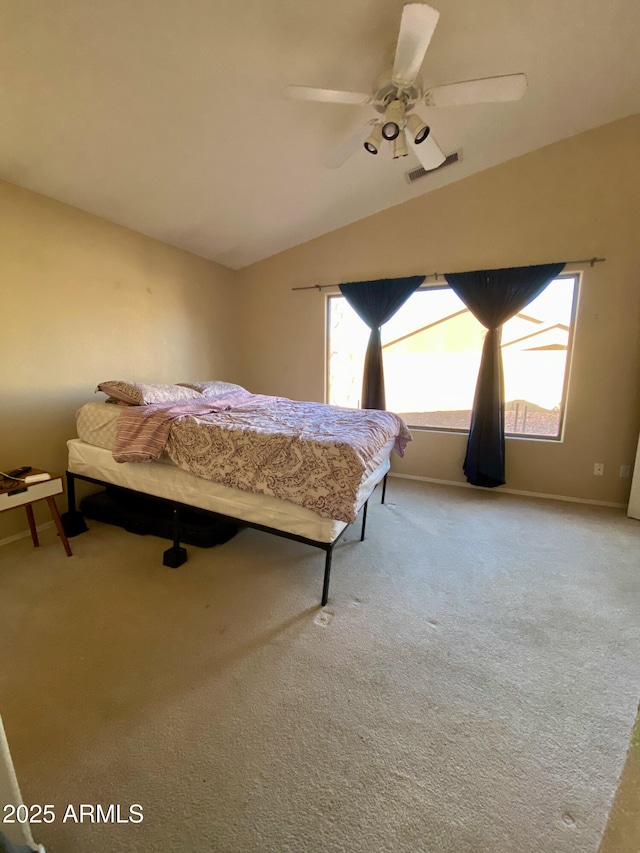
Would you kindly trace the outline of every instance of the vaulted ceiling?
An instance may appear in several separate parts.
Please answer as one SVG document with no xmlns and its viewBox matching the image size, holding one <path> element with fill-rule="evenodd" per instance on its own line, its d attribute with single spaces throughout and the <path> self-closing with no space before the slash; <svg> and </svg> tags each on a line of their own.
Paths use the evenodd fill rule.
<svg viewBox="0 0 640 853">
<path fill-rule="evenodd" d="M 529 85 L 524 97 L 516 102 L 420 109 L 444 153 L 461 152 L 461 161 L 409 184 L 404 173 L 419 165 L 414 153 L 395 161 L 388 150 L 371 157 L 362 147 L 339 169 L 326 169 L 325 160 L 374 115 L 370 107 L 286 100 L 281 91 L 289 84 L 369 92 L 377 76 L 392 64 L 403 0 L 66 0 L 4 0 L 0 7 L 0 178 L 38 192 L 235 269 L 499 163 L 596 126 L 640 111 L 640 15 L 636 0 L 431 0 L 441 15 L 421 71 L 426 86 L 524 71 Z"/>
</svg>

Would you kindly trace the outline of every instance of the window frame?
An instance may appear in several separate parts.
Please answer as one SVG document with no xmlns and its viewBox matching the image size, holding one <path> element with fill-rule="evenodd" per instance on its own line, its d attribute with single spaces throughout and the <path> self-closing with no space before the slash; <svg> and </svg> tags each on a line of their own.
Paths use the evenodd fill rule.
<svg viewBox="0 0 640 853">
<path fill-rule="evenodd" d="M 552 280 L 574 279 L 574 286 L 570 317 L 567 350 L 557 435 L 551 436 L 528 433 L 512 433 L 505 431 L 505 438 L 519 440 L 553 442 L 563 442 L 571 374 L 573 365 L 573 358 L 575 331 L 578 309 L 579 296 L 582 284 L 582 271 L 564 271 Z M 325 293 L 325 401 L 330 401 L 330 385 L 331 371 L 330 367 L 331 345 L 330 324 L 331 310 L 330 299 L 346 299 L 338 290 Z M 407 424 L 411 429 L 417 431 L 469 435 L 469 429 L 420 425 L 414 426 Z M 437 281 L 422 284 L 416 291 L 451 289 L 449 285 Z"/>
</svg>

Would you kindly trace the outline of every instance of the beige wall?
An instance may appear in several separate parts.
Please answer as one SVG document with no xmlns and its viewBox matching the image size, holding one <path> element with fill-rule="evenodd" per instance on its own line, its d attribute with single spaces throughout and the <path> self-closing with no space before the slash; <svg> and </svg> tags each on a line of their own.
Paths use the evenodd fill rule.
<svg viewBox="0 0 640 853">
<path fill-rule="evenodd" d="M 562 443 L 513 439 L 507 441 L 507 488 L 615 503 L 627 502 L 630 481 L 619 479 L 619 466 L 633 463 L 640 424 L 639 368 L 640 268 L 640 121 L 639 115 L 572 138 L 429 193 L 242 270 L 237 275 L 242 286 L 244 358 L 242 372 L 244 383 L 253 391 L 318 400 L 324 400 L 325 366 L 325 297 L 316 292 L 292 292 L 292 287 L 425 273 L 531 264 L 602 256 L 608 261 L 583 271 L 565 435 Z M 465 482 L 461 469 L 467 437 L 416 430 L 404 460 L 395 460 L 394 470 L 409 475 Z M 605 462 L 605 477 L 593 477 L 593 463 Z"/>
<path fill-rule="evenodd" d="M 237 349 L 233 328 L 232 271 L 44 197 L 0 181 L 0 410 L 0 465 L 10 467 L 26 464 L 65 472 L 67 439 L 75 435 L 74 411 L 84 402 L 105 397 L 93 395 L 97 382 L 115 377 L 168 383 L 221 376 L 238 379 L 233 357 Z M 0 514 L 0 539 L 25 529 L 25 511 L 18 509 Z M 37 522 L 47 521 L 47 512 L 38 507 Z"/>
</svg>

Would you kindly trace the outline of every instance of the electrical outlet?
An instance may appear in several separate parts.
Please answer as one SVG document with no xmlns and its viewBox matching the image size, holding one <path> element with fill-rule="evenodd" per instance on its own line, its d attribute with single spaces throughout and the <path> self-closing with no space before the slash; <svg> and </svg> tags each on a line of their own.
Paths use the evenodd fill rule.
<svg viewBox="0 0 640 853">
<path fill-rule="evenodd" d="M 620 466 L 620 470 L 619 477 L 622 478 L 629 478 L 630 476 L 630 466 L 628 465 L 622 465 Z"/>
<path fill-rule="evenodd" d="M 603 476 L 604 474 L 604 463 L 594 463 L 594 476 Z"/>
</svg>

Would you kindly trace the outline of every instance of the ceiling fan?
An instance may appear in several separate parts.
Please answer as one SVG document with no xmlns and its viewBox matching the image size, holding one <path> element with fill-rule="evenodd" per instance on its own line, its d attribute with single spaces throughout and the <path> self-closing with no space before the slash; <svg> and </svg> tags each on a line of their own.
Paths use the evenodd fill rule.
<svg viewBox="0 0 640 853">
<path fill-rule="evenodd" d="M 381 76 L 376 82 L 371 93 L 353 92 L 292 85 L 286 87 L 283 92 L 284 97 L 301 100 L 371 106 L 382 116 L 370 120 L 329 157 L 325 164 L 329 168 L 339 168 L 363 145 L 370 154 L 377 154 L 385 140 L 393 144 L 393 158 L 399 158 L 408 155 L 407 140 L 413 148 L 424 169 L 428 171 L 442 164 L 446 158 L 431 134 L 429 126 L 413 110 L 419 104 L 434 107 L 517 100 L 524 95 L 527 85 L 526 76 L 520 73 L 459 82 L 424 89 L 419 72 L 439 18 L 439 12 L 426 4 L 411 3 L 404 5 L 392 69 Z"/>
</svg>

